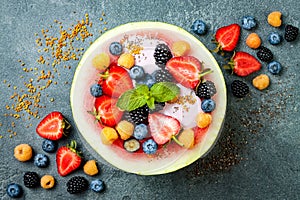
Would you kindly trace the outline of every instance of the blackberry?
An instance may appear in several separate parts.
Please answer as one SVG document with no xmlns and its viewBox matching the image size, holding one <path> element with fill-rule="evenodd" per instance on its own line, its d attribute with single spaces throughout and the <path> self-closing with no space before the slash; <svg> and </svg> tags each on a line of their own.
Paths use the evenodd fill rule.
<svg viewBox="0 0 300 200">
<path fill-rule="evenodd" d="M 206 82 L 201 82 L 196 89 L 196 95 L 200 98 L 208 99 L 212 97 L 217 92 L 214 84 L 212 81 L 204 81 Z"/>
<path fill-rule="evenodd" d="M 39 186 L 40 182 L 40 179 L 37 173 L 35 172 L 26 172 L 23 177 L 24 185 L 28 188 L 33 188 Z"/>
<path fill-rule="evenodd" d="M 257 52 L 257 56 L 260 60 L 265 62 L 269 62 L 273 60 L 273 54 L 270 49 L 266 48 L 268 47 L 261 46 L 258 50 Z"/>
<path fill-rule="evenodd" d="M 171 82 L 173 81 L 173 77 L 167 70 L 161 69 L 159 70 L 154 71 L 152 75 L 154 78 L 156 82 Z"/>
<path fill-rule="evenodd" d="M 145 105 L 143 106 L 138 108 L 134 110 L 129 112 L 130 117 L 134 124 L 138 125 L 139 124 L 148 124 L 148 119 L 149 109 L 147 105 Z"/>
<path fill-rule="evenodd" d="M 89 186 L 88 180 L 85 178 L 81 176 L 75 176 L 71 178 L 67 183 L 67 190 L 70 194 L 74 194 L 83 192 L 87 190 Z"/>
<path fill-rule="evenodd" d="M 166 64 L 168 60 L 170 60 L 172 58 L 172 54 L 169 48 L 166 44 L 158 44 L 155 49 L 154 53 L 154 57 L 156 62 L 156 64 Z"/>
<path fill-rule="evenodd" d="M 244 82 L 240 80 L 234 80 L 231 84 L 231 90 L 233 95 L 239 98 L 245 97 L 249 92 L 249 88 L 247 84 Z"/>
<path fill-rule="evenodd" d="M 298 28 L 291 25 L 286 25 L 285 30 L 284 38 L 285 38 L 287 42 L 290 42 L 296 40 L 299 30 Z"/>
</svg>

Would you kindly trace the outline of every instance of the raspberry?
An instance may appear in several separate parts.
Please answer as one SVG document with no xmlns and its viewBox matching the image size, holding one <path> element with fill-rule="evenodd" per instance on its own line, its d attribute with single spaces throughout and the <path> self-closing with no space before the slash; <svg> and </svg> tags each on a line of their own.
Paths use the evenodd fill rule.
<svg viewBox="0 0 300 200">
<path fill-rule="evenodd" d="M 253 86 L 259 90 L 261 90 L 265 89 L 269 86 L 270 82 L 269 78 L 266 74 L 263 74 L 259 75 L 252 80 L 252 82 Z"/>
<path fill-rule="evenodd" d="M 277 11 L 273 11 L 275 12 L 271 12 L 268 16 L 267 20 L 270 25 L 274 27 L 278 27 L 281 26 L 282 23 L 281 16 L 282 15 L 281 12 Z"/>
<path fill-rule="evenodd" d="M 86 173 L 88 175 L 93 176 L 97 174 L 98 174 L 99 170 L 98 172 L 98 168 L 95 160 L 90 160 L 88 161 L 87 161 L 83 167 L 84 173 Z"/>
<path fill-rule="evenodd" d="M 120 136 L 121 139 L 124 140 L 128 140 L 126 139 L 130 138 L 134 131 L 134 125 L 131 123 L 127 121 L 123 120 L 119 122 L 116 126 L 117 127 L 115 127 Z"/>
<path fill-rule="evenodd" d="M 284 38 L 285 38 L 287 42 L 290 42 L 296 40 L 299 30 L 298 28 L 291 25 L 286 25 L 285 30 Z"/>
<path fill-rule="evenodd" d="M 32 147 L 30 145 L 26 144 L 21 144 L 17 146 L 16 146 L 14 150 L 14 157 L 18 160 L 22 162 L 24 162 L 30 160 L 32 157 Z"/>
<path fill-rule="evenodd" d="M 212 118 L 211 114 L 207 113 L 199 113 L 196 118 L 197 126 L 200 128 L 204 128 L 208 127 L 211 123 L 212 122 Z"/>
<path fill-rule="evenodd" d="M 260 60 L 265 62 L 269 62 L 273 60 L 273 54 L 270 49 L 266 48 L 268 47 L 261 46 L 257 52 L 257 56 Z"/>
<path fill-rule="evenodd" d="M 259 36 L 257 36 L 259 35 L 255 33 L 251 33 L 251 35 L 250 33 L 246 39 L 246 42 L 247 46 L 253 49 L 257 49 L 261 44 L 261 40 Z"/>
<path fill-rule="evenodd" d="M 107 145 L 111 144 L 119 137 L 117 131 L 113 128 L 107 126 L 103 128 L 101 132 L 100 137 L 102 141 L 102 143 Z"/>
<path fill-rule="evenodd" d="M 155 49 L 154 53 L 154 57 L 156 62 L 156 64 L 166 64 L 168 60 L 172 58 L 172 54 L 169 48 L 166 44 L 158 44 Z"/>
<path fill-rule="evenodd" d="M 41 187 L 45 189 L 49 189 L 53 188 L 55 184 L 55 180 L 53 176 L 49 175 L 44 175 L 41 179 L 40 181 Z"/>
<path fill-rule="evenodd" d="M 31 188 L 37 187 L 40 183 L 40 179 L 37 173 L 35 172 L 26 172 L 23 177 L 24 184 L 26 187 Z"/>
<path fill-rule="evenodd" d="M 240 80 L 234 80 L 231 84 L 231 90 L 233 95 L 239 98 L 242 98 L 246 96 L 249 92 L 249 86 L 247 84 Z"/>
<path fill-rule="evenodd" d="M 214 84 L 212 81 L 204 81 L 206 82 L 201 82 L 196 89 L 196 95 L 200 98 L 208 99 L 212 97 L 217 92 Z"/>
<path fill-rule="evenodd" d="M 87 190 L 89 185 L 88 180 L 85 178 L 81 176 L 75 176 L 71 178 L 67 183 L 67 191 L 71 194 L 75 194 L 83 192 Z"/>
<path fill-rule="evenodd" d="M 121 55 L 118 60 L 118 65 L 119 65 L 128 69 L 129 69 L 134 66 L 135 63 L 135 59 L 133 55 L 129 53 L 125 53 L 121 54 Z"/>
</svg>

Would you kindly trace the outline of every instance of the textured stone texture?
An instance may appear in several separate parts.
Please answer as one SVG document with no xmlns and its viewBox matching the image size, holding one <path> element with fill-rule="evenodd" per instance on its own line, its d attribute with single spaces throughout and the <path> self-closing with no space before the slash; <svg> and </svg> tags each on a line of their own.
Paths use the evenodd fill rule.
<svg viewBox="0 0 300 200">
<path fill-rule="evenodd" d="M 267 41 L 268 33 L 277 30 L 283 35 L 283 27 L 277 29 L 268 25 L 266 20 L 268 13 L 279 9 L 283 14 L 283 24 L 290 23 L 299 27 L 299 16 L 300 2 L 296 0 L 288 0 L 250 1 L 246 0 L 234 1 L 229 0 L 201 1 L 192 0 L 184 1 L 165 1 L 115 0 L 104 1 L 42 0 L 38 1 L 30 0 L 3 0 L 0 9 L 0 33 L 0 65 L 0 92 L 1 100 L 0 135 L 4 138 L 0 138 L 0 199 L 9 199 L 5 192 L 6 185 L 11 182 L 22 183 L 22 177 L 25 171 L 37 171 L 41 176 L 47 173 L 54 175 L 57 181 L 56 187 L 49 192 L 41 188 L 31 189 L 23 187 L 24 191 L 23 199 L 121 199 L 125 200 L 148 199 L 299 199 L 300 177 L 299 91 L 299 38 L 293 43 L 284 42 L 277 46 L 271 46 Z M 155 176 L 139 176 L 125 173 L 101 163 L 101 159 L 81 140 L 80 145 L 86 159 L 97 158 L 102 172 L 95 177 L 105 180 L 107 187 L 105 193 L 99 194 L 88 191 L 77 196 L 66 193 L 66 183 L 69 177 L 62 178 L 57 175 L 54 154 L 49 154 L 51 161 L 50 166 L 44 170 L 34 167 L 32 162 L 20 163 L 13 158 L 13 148 L 20 143 L 30 143 L 36 152 L 42 152 L 41 139 L 35 133 L 35 128 L 39 120 L 33 119 L 24 121 L 3 115 L 10 112 L 4 107 L 13 103 L 9 98 L 14 92 L 13 85 L 22 88 L 24 80 L 30 79 L 32 73 L 24 73 L 19 58 L 29 67 L 35 68 L 38 57 L 34 33 L 40 34 L 40 30 L 54 24 L 55 19 L 61 21 L 66 28 L 84 17 L 85 13 L 89 14 L 94 26 L 88 30 L 95 35 L 80 46 L 85 48 L 100 35 L 98 31 L 105 27 L 109 29 L 124 23 L 135 21 L 161 21 L 177 25 L 189 31 L 193 20 L 202 19 L 209 25 L 209 32 L 204 36 L 197 36 L 210 50 L 215 47 L 210 41 L 217 28 L 232 23 L 239 23 L 243 15 L 253 15 L 258 21 L 258 26 L 255 30 L 261 37 L 264 45 L 270 48 L 278 61 L 282 63 L 284 68 L 280 76 L 271 76 L 271 85 L 266 91 L 258 91 L 250 85 L 254 75 L 244 78 L 240 78 L 223 71 L 228 86 L 233 79 L 242 79 L 249 84 L 251 91 L 250 95 L 243 99 L 236 99 L 228 91 L 228 108 L 224 129 L 216 146 L 206 157 L 181 170 L 170 174 Z M 45 90 L 42 102 L 47 107 L 39 110 L 41 117 L 54 110 L 60 110 L 74 126 L 69 101 L 69 93 L 73 76 L 78 61 L 69 61 L 70 69 L 59 68 L 61 75 L 54 78 L 59 84 Z M 242 30 L 241 41 L 237 48 L 255 55 L 255 51 L 246 47 L 244 41 L 250 31 Z M 62 145 L 73 138 L 79 140 L 79 133 L 74 129 L 69 137 L 58 144 Z M 225 64 L 224 59 L 219 55 L 214 54 L 220 66 Z M 105 25 L 99 20 L 103 11 L 107 15 L 102 18 L 109 23 Z M 8 129 L 16 130 L 17 136 L 9 137 Z M 264 62 L 263 69 L 258 73 L 268 73 Z M 83 175 L 82 169 L 73 173 Z M 12 122 L 16 122 L 16 128 L 11 127 Z M 53 33 L 59 33 L 57 28 Z M 32 126 L 27 127 L 31 122 Z M 49 101 L 54 98 L 54 102 Z M 20 79 L 21 74 L 24 78 Z"/>
</svg>

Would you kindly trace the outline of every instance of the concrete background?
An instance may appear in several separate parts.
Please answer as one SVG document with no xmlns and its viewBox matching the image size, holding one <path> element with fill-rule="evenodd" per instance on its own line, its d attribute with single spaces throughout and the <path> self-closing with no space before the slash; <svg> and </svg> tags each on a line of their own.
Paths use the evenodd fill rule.
<svg viewBox="0 0 300 200">
<path fill-rule="evenodd" d="M 1 99 L 0 114 L 0 199 L 9 199 L 5 191 L 7 183 L 16 182 L 23 186 L 24 194 L 21 199 L 118 199 L 122 200 L 149 199 L 300 199 L 300 167 L 299 78 L 299 38 L 291 43 L 284 41 L 279 46 L 271 46 L 267 41 L 267 35 L 275 29 L 283 35 L 284 27 L 276 28 L 269 26 L 266 20 L 269 13 L 276 10 L 282 12 L 283 25 L 289 23 L 299 27 L 299 18 L 300 2 L 296 0 L 270 0 L 266 1 L 256 0 L 252 1 L 246 0 L 235 1 L 227 0 L 203 1 L 192 0 L 184 1 L 176 0 L 172 1 L 108 0 L 99 1 L 91 0 L 86 1 L 64 0 L 2 0 L 0 10 L 0 56 L 0 93 Z M 42 152 L 41 145 L 42 139 L 35 134 L 35 128 L 39 120 L 26 114 L 19 120 L 4 114 L 15 113 L 5 107 L 14 103 L 10 96 L 24 89 L 24 81 L 28 81 L 34 74 L 34 67 L 43 68 L 36 61 L 39 57 L 35 41 L 41 34 L 41 29 L 49 29 L 49 35 L 58 36 L 59 29 L 54 20 L 61 21 L 65 29 L 83 18 L 87 12 L 94 25 L 88 29 L 94 35 L 83 42 L 74 42 L 74 47 L 85 48 L 100 35 L 100 30 L 109 29 L 128 22 L 149 20 L 167 22 L 181 27 L 189 31 L 193 21 L 202 18 L 209 26 L 209 32 L 204 36 L 197 36 L 210 50 L 215 47 L 210 41 L 217 28 L 233 23 L 239 23 L 244 15 L 252 15 L 258 20 L 258 26 L 254 31 L 260 35 L 264 45 L 271 49 L 275 57 L 283 66 L 283 71 L 278 77 L 267 73 L 265 62 L 261 71 L 242 79 L 223 70 L 227 85 L 236 78 L 248 83 L 251 92 L 246 98 L 240 99 L 235 98 L 228 91 L 228 108 L 224 129 L 216 146 L 206 157 L 181 170 L 169 174 L 156 176 L 141 176 L 125 173 L 106 165 L 80 138 L 75 128 L 69 137 L 60 141 L 58 145 L 63 145 L 72 139 L 77 139 L 85 159 L 97 159 L 101 170 L 100 174 L 95 177 L 87 177 L 82 170 L 78 170 L 69 177 L 61 177 L 56 173 L 55 154 L 49 154 L 51 165 L 45 169 L 36 168 L 32 162 L 21 163 L 14 159 L 13 150 L 16 145 L 22 143 L 29 143 L 36 152 Z M 49 88 L 43 90 L 40 104 L 47 107 L 38 110 L 41 117 L 54 110 L 60 110 L 74 126 L 69 100 L 69 94 L 73 75 L 79 61 L 69 61 L 57 66 L 60 75 L 56 74 L 53 80 L 57 85 L 52 84 Z M 66 192 L 66 182 L 72 175 L 83 175 L 90 181 L 97 177 L 105 181 L 107 187 L 105 192 L 100 194 L 88 191 L 78 195 L 71 195 Z M 35 171 L 39 174 L 51 174 L 56 178 L 57 186 L 48 192 L 41 188 L 29 189 L 24 187 L 21 179 L 25 171 Z M 266 73 L 270 76 L 271 84 L 267 90 L 258 91 L 251 84 L 251 79 L 261 73 Z M 250 32 L 242 29 L 241 39 L 237 48 L 255 55 L 255 51 L 245 46 L 245 38 Z M 224 59 L 219 55 L 213 54 L 221 67 L 225 63 Z M 33 72 L 23 72 L 24 67 L 33 68 Z M 71 66 L 71 69 L 63 68 L 64 65 Z M 98 20 L 102 17 L 103 21 Z"/>
</svg>

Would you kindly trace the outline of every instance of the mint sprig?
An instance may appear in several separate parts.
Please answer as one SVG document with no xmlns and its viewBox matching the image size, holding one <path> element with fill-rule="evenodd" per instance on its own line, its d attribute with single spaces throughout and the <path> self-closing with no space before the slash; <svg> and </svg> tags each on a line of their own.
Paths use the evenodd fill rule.
<svg viewBox="0 0 300 200">
<path fill-rule="evenodd" d="M 160 83 L 156 83 L 149 89 L 147 85 L 142 84 L 131 90 L 129 90 L 122 94 L 118 100 L 117 105 L 121 110 L 131 111 L 143 106 L 147 104 L 147 106 L 151 109 L 155 109 L 155 102 L 166 102 L 173 99 L 180 94 L 180 89 L 175 83 L 169 82 L 158 82 Z"/>
</svg>

